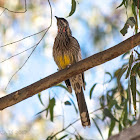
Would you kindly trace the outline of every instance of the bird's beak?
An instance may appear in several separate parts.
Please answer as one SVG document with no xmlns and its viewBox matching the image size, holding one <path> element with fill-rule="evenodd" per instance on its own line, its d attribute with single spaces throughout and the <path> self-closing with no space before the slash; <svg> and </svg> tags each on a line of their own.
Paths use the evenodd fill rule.
<svg viewBox="0 0 140 140">
<path fill-rule="evenodd" d="M 59 17 L 55 16 L 56 19 L 59 19 L 57 18 Z"/>
</svg>

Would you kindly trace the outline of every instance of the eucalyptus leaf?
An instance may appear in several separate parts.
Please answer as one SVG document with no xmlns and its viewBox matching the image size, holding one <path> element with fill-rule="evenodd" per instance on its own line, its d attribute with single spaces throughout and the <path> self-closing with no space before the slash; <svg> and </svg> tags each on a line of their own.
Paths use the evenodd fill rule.
<svg viewBox="0 0 140 140">
<path fill-rule="evenodd" d="M 68 17 L 74 14 L 74 13 L 76 9 L 76 1 L 74 0 L 71 1 L 72 7 L 71 5 L 71 10 Z"/>
<path fill-rule="evenodd" d="M 72 104 L 68 101 L 64 102 L 65 105 L 70 105 Z"/>
<path fill-rule="evenodd" d="M 38 93 L 38 97 L 40 102 L 44 107 L 44 105 L 41 98 L 41 93 Z"/>
<path fill-rule="evenodd" d="M 112 132 L 114 129 L 115 125 L 115 121 L 113 120 L 111 120 L 111 123 L 109 129 L 108 137 L 110 137 L 112 133 Z"/>
<path fill-rule="evenodd" d="M 98 83 L 95 83 L 90 90 L 90 100 L 92 96 L 92 94 L 94 89 L 97 84 Z"/>
<path fill-rule="evenodd" d="M 104 115 L 108 117 L 112 120 L 119 122 L 112 114 L 109 109 L 105 108 L 103 111 Z"/>
<path fill-rule="evenodd" d="M 96 127 L 102 138 L 104 140 L 102 133 L 98 125 L 95 120 L 95 119 L 92 118 L 93 121 Z"/>
<path fill-rule="evenodd" d="M 131 85 L 130 85 L 133 99 L 133 103 L 135 115 L 136 115 L 136 76 L 135 75 L 131 75 L 130 77 Z"/>
<path fill-rule="evenodd" d="M 49 105 L 50 117 L 51 121 L 53 121 L 53 118 L 54 114 L 53 116 L 54 112 L 55 100 L 55 98 L 52 98 L 50 101 Z"/>
<path fill-rule="evenodd" d="M 59 140 L 61 140 L 67 137 L 69 135 L 67 134 L 58 139 Z"/>
<path fill-rule="evenodd" d="M 129 66 L 127 72 L 125 79 L 127 79 L 130 73 L 133 61 L 133 51 L 130 56 L 129 62 Z"/>
<path fill-rule="evenodd" d="M 106 72 L 104 73 L 110 76 L 110 80 L 105 83 L 107 83 L 111 82 L 112 78 L 113 78 L 111 74 L 112 73 Z"/>
</svg>

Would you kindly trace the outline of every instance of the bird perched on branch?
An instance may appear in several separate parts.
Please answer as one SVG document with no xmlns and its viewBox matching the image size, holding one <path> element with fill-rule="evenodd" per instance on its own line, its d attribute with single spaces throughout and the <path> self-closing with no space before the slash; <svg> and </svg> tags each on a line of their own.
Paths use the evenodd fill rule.
<svg viewBox="0 0 140 140">
<path fill-rule="evenodd" d="M 81 50 L 78 42 L 72 35 L 71 28 L 70 30 L 69 24 L 67 20 L 63 18 L 59 18 L 55 16 L 57 20 L 57 22 L 58 32 L 54 42 L 53 49 L 53 54 L 54 60 L 56 63 L 59 69 L 60 70 L 69 67 L 70 65 L 75 63 L 81 60 L 82 59 L 81 54 Z M 84 127 L 89 126 L 90 126 L 90 122 L 89 115 L 85 99 L 83 91 L 83 87 L 85 90 L 84 73 L 82 73 L 77 75 L 76 75 L 66 80 L 65 82 L 69 92 L 71 93 L 73 88 L 75 92 L 77 100 L 80 113 L 81 122 Z"/>
</svg>

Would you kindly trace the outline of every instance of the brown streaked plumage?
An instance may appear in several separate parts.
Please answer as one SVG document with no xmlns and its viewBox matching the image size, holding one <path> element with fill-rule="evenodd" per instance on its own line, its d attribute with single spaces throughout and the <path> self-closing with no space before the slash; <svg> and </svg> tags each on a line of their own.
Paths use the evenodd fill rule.
<svg viewBox="0 0 140 140">
<path fill-rule="evenodd" d="M 73 37 L 70 29 L 69 24 L 67 20 L 63 18 L 60 18 L 56 17 L 57 20 L 58 32 L 54 42 L 53 51 L 53 56 L 55 61 L 57 65 L 60 70 L 68 67 L 72 64 L 73 64 L 81 60 L 82 59 L 81 54 L 81 50 L 78 41 Z M 71 94 L 73 88 L 75 92 L 77 100 L 80 113 L 81 122 L 84 127 L 86 126 L 90 126 L 90 122 L 89 115 L 85 99 L 83 91 L 83 87 L 85 90 L 84 73 L 73 76 L 65 81 L 67 88 L 68 86 L 68 90 Z"/>
</svg>

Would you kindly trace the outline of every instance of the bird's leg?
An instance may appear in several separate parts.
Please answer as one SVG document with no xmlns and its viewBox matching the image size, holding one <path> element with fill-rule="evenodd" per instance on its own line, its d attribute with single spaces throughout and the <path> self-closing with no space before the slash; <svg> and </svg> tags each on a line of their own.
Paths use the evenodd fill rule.
<svg viewBox="0 0 140 140">
<path fill-rule="evenodd" d="M 67 67 L 68 68 L 72 65 L 70 64 L 68 64 Z"/>
</svg>

